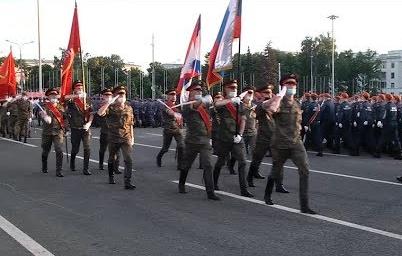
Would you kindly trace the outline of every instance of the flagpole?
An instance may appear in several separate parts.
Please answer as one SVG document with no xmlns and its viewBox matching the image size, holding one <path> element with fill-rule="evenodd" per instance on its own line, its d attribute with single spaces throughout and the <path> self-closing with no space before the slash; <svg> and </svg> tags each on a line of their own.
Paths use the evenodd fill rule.
<svg viewBox="0 0 402 256">
<path fill-rule="evenodd" d="M 39 0 L 37 0 L 37 16 L 38 34 L 38 50 L 39 68 L 39 93 L 43 94 L 42 81 L 42 68 L 41 51 L 41 45 L 40 28 L 40 5 Z"/>
</svg>

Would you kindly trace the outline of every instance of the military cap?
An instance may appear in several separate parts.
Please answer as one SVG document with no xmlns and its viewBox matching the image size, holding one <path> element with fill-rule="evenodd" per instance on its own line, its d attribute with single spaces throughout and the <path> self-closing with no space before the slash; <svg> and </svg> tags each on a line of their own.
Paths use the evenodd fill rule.
<svg viewBox="0 0 402 256">
<path fill-rule="evenodd" d="M 167 89 L 164 93 L 165 95 L 174 94 L 172 93 L 176 94 L 176 92 L 175 88 L 171 88 Z"/>
<path fill-rule="evenodd" d="M 349 98 L 349 95 L 345 92 L 344 92 L 340 94 L 340 98 L 347 99 Z"/>
<path fill-rule="evenodd" d="M 253 86 L 247 86 L 243 88 L 243 92 L 248 91 L 255 91 L 255 87 Z"/>
<path fill-rule="evenodd" d="M 203 81 L 199 80 L 193 80 L 191 84 L 186 90 L 189 91 L 193 90 L 197 88 L 202 90 L 202 89 L 205 85 Z M 201 88 L 198 88 L 199 87 Z"/>
<path fill-rule="evenodd" d="M 109 94 L 107 95 L 112 95 L 112 90 L 108 88 L 106 88 L 101 91 L 101 95 L 104 95 Z"/>
<path fill-rule="evenodd" d="M 362 95 L 363 98 L 367 100 L 370 98 L 370 94 L 366 92 L 363 92 Z"/>
<path fill-rule="evenodd" d="M 268 85 L 266 85 L 261 87 L 260 87 L 255 90 L 257 92 L 265 92 L 270 93 L 272 92 L 272 88 L 269 88 L 272 86 Z"/>
<path fill-rule="evenodd" d="M 117 86 L 113 89 L 112 93 L 113 91 L 113 94 L 118 94 L 123 93 L 127 94 L 127 90 L 126 87 L 122 86 Z"/>
<path fill-rule="evenodd" d="M 377 97 L 377 101 L 378 99 L 385 100 L 386 99 L 384 94 L 379 94 Z"/>
<path fill-rule="evenodd" d="M 75 89 L 75 87 L 79 86 L 83 86 L 83 84 L 81 80 L 77 80 L 73 82 L 72 88 Z"/>
<path fill-rule="evenodd" d="M 45 96 L 54 95 L 59 95 L 59 91 L 55 88 L 50 88 L 46 90 L 45 95 Z"/>
<path fill-rule="evenodd" d="M 237 86 L 237 80 L 231 79 L 229 80 L 224 81 L 223 86 L 224 87 L 234 84 L 236 84 L 236 88 Z"/>
<path fill-rule="evenodd" d="M 385 97 L 387 101 L 389 101 L 393 100 L 393 95 L 389 94 L 386 94 Z"/>
<path fill-rule="evenodd" d="M 286 74 L 282 76 L 280 80 L 280 85 L 284 85 L 283 84 L 286 80 L 293 79 L 297 82 L 295 83 L 298 83 L 298 76 L 295 74 Z"/>
<path fill-rule="evenodd" d="M 318 96 L 316 93 L 311 93 L 310 95 L 313 100 L 317 100 Z"/>
</svg>

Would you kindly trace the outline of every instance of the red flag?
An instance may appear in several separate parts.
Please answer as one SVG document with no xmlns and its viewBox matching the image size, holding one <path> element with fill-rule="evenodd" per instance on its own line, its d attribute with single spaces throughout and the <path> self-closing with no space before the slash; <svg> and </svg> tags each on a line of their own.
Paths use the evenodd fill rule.
<svg viewBox="0 0 402 256">
<path fill-rule="evenodd" d="M 0 98 L 4 98 L 8 96 L 15 96 L 16 94 L 16 79 L 15 66 L 15 62 L 11 51 L 10 53 L 3 63 L 0 67 Z"/>
<path fill-rule="evenodd" d="M 81 50 L 79 28 L 77 8 L 77 3 L 75 6 L 72 24 L 69 42 L 65 53 L 64 58 L 62 69 L 62 77 L 61 94 L 61 98 L 64 99 L 64 96 L 71 94 L 72 90 L 72 70 L 73 66 L 74 58 Z"/>
</svg>

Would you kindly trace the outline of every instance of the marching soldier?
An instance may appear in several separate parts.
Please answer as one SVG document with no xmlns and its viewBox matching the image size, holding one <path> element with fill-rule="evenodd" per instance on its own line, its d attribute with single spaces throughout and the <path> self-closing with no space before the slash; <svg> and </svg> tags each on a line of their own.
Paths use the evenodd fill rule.
<svg viewBox="0 0 402 256">
<path fill-rule="evenodd" d="M 294 163 L 297 166 L 300 178 L 299 191 L 301 213 L 314 214 L 316 213 L 310 209 L 308 202 L 308 192 L 309 168 L 307 156 L 307 153 L 300 136 L 301 122 L 301 109 L 299 104 L 294 98 L 298 81 L 297 76 L 293 74 L 289 75 L 286 75 L 281 78 L 280 85 L 286 87 L 286 92 L 285 97 L 277 96 L 271 100 L 270 112 L 272 111 L 275 122 L 275 128 L 271 143 L 272 159 L 273 163 L 271 173 L 268 178 L 264 197 L 266 204 L 273 205 L 271 198 L 271 196 L 275 180 L 279 178 L 286 160 L 290 158 Z"/>
<path fill-rule="evenodd" d="M 70 162 L 70 171 L 76 171 L 75 166 L 75 158 L 79 151 L 81 140 L 83 143 L 84 152 L 83 175 L 91 175 L 91 172 L 89 170 L 90 146 L 90 138 L 91 134 L 90 129 L 93 119 L 92 107 L 89 99 L 84 91 L 83 85 L 81 81 L 75 81 L 73 84 L 73 95 L 66 96 L 66 111 L 68 115 L 69 124 L 71 129 L 71 142 L 72 146 Z"/>
<path fill-rule="evenodd" d="M 203 176 L 208 199 L 215 200 L 219 200 L 221 199 L 214 194 L 214 186 L 212 172 L 212 157 L 210 141 L 212 125 L 208 109 L 213 101 L 211 95 L 202 96 L 202 87 L 203 83 L 200 81 L 194 81 L 188 89 L 189 93 L 189 101 L 193 101 L 196 100 L 197 102 L 183 107 L 183 115 L 186 121 L 187 126 L 187 130 L 185 138 L 185 150 L 182 167 L 180 169 L 180 176 L 178 188 L 180 193 L 186 193 L 185 184 L 189 169 L 190 169 L 198 153 L 202 162 Z"/>
<path fill-rule="evenodd" d="M 331 95 L 327 93 L 323 93 L 323 100 L 320 112 L 320 126 L 322 138 L 326 140 L 327 142 L 327 147 L 331 149 L 333 148 L 333 137 L 335 121 L 335 107 L 334 103 L 331 98 Z"/>
<path fill-rule="evenodd" d="M 385 100 L 385 95 L 383 94 L 379 94 L 376 98 L 376 102 L 373 106 L 374 116 L 375 121 L 374 122 L 374 129 L 375 147 L 375 151 L 373 156 L 380 159 L 383 148 L 384 138 L 385 136 L 383 128 L 386 115 L 386 111 L 384 102 Z"/>
<path fill-rule="evenodd" d="M 109 184 L 115 184 L 114 173 L 116 163 L 117 153 L 121 149 L 125 164 L 124 177 L 124 188 L 128 190 L 132 190 L 136 188 L 135 185 L 131 184 L 132 172 L 132 148 L 134 144 L 134 131 L 133 129 L 135 120 L 132 107 L 126 102 L 126 98 L 127 92 L 125 86 L 118 86 L 113 89 L 114 98 L 109 102 L 103 105 L 97 112 L 99 116 L 105 116 L 108 127 L 109 155 L 108 164 Z"/>
<path fill-rule="evenodd" d="M 2 137 L 6 137 L 8 133 L 8 121 L 7 110 L 7 106 L 8 102 L 7 99 L 3 99 L 5 100 L 1 100 L 0 113 L 0 134 Z"/>
<path fill-rule="evenodd" d="M 264 179 L 266 178 L 259 173 L 259 168 L 264 157 L 270 149 L 270 146 L 275 124 L 271 113 L 264 106 L 264 101 L 267 101 L 272 98 L 272 90 L 268 86 L 264 86 L 256 90 L 259 96 L 260 94 L 260 99 L 257 104 L 256 111 L 256 116 L 258 124 L 256 143 L 255 149 L 252 156 L 252 161 L 250 165 L 248 174 L 247 179 L 249 187 L 256 187 L 252 179 Z M 283 171 L 281 176 L 276 182 L 276 192 L 281 193 L 289 193 L 283 185 L 282 183 L 283 179 Z"/>
<path fill-rule="evenodd" d="M 349 97 L 347 93 L 341 93 L 340 97 L 340 101 L 336 109 L 336 122 L 335 143 L 334 152 L 338 154 L 340 153 L 340 149 L 341 137 L 342 139 L 345 147 L 348 148 L 350 147 L 350 134 L 351 108 L 349 102 L 348 104 L 348 99 Z"/>
<path fill-rule="evenodd" d="M 19 141 L 21 141 L 23 136 L 24 138 L 24 143 L 28 142 L 27 141 L 28 131 L 28 126 L 29 124 L 32 120 L 33 111 L 32 109 L 32 105 L 27 96 L 27 92 L 22 92 L 21 96 L 23 96 L 21 98 L 16 101 L 17 111 L 17 118 L 15 130 L 14 132 Z"/>
<path fill-rule="evenodd" d="M 386 98 L 387 102 L 385 106 L 385 115 L 384 126 L 385 144 L 388 148 L 388 152 L 393 158 L 398 160 L 402 160 L 401 150 L 401 146 L 398 134 L 398 124 L 397 107 L 391 94 L 386 94 Z"/>
<path fill-rule="evenodd" d="M 105 117 L 102 117 L 98 115 L 98 117 L 100 125 L 100 138 L 99 159 L 99 170 L 104 170 L 103 166 L 105 153 L 108 146 L 108 131 L 109 129 Z M 107 89 L 105 89 L 101 91 L 102 103 L 105 104 L 110 103 L 113 97 L 113 94 L 111 89 L 105 88 Z M 114 172 L 116 174 L 121 174 L 121 172 L 119 169 L 119 156 L 120 156 L 119 152 L 117 152 L 116 161 Z"/>
<path fill-rule="evenodd" d="M 164 154 L 168 151 L 173 138 L 175 139 L 177 147 L 177 165 L 178 171 L 183 160 L 183 152 L 184 146 L 183 139 L 182 130 L 183 123 L 182 116 L 177 108 L 172 108 L 176 103 L 176 94 L 175 89 L 170 89 L 165 92 L 167 97 L 166 102 L 167 107 L 164 108 L 162 112 L 163 128 L 163 144 L 161 149 L 156 158 L 157 166 L 161 168 L 162 162 L 162 158 Z"/>
<path fill-rule="evenodd" d="M 365 91 L 362 95 L 363 99 L 361 112 L 363 124 L 362 130 L 362 134 L 363 146 L 365 147 L 366 151 L 373 155 L 374 152 L 374 128 L 373 130 L 374 119 L 372 107 L 372 105 L 369 100 L 370 98 L 370 94 L 366 92 Z"/>
<path fill-rule="evenodd" d="M 13 96 L 8 105 L 7 112 L 6 114 L 9 116 L 8 123 L 9 138 L 14 138 L 12 139 L 17 140 L 17 135 L 16 137 L 15 129 L 18 118 L 18 108 L 16 102 L 16 97 Z"/>
<path fill-rule="evenodd" d="M 42 173 L 48 173 L 48 169 L 47 162 L 49 153 L 51 149 L 52 144 L 54 145 L 54 149 L 56 153 L 56 177 L 63 177 L 62 170 L 63 153 L 62 148 L 64 140 L 64 136 L 66 131 L 65 121 L 64 110 L 58 99 L 59 93 L 56 89 L 52 88 L 46 91 L 45 96 L 49 99 L 44 105 L 44 111 L 40 112 L 41 117 L 44 121 L 43 125 L 42 138 Z"/>
<path fill-rule="evenodd" d="M 224 83 L 224 88 L 223 95 L 226 99 L 215 102 L 215 106 L 221 122 L 218 131 L 218 144 L 217 151 L 218 159 L 214 168 L 214 180 L 215 190 L 219 190 L 218 181 L 221 169 L 225 165 L 225 160 L 230 152 L 233 158 L 235 158 L 238 163 L 238 172 L 241 195 L 247 197 L 254 197 L 247 189 L 245 174 L 246 163 L 244 149 L 244 141 L 242 137 L 244 131 L 246 118 L 242 106 L 240 105 L 241 101 L 239 97 L 237 97 L 237 80 L 231 80 Z"/>
<path fill-rule="evenodd" d="M 323 155 L 322 137 L 321 128 L 321 123 L 320 118 L 321 106 L 319 102 L 318 101 L 318 95 L 312 92 L 311 97 L 312 101 L 309 105 L 308 114 L 309 112 L 307 126 L 310 131 L 311 138 L 312 140 L 312 144 L 314 148 L 317 152 L 316 156 L 322 157 Z"/>
<path fill-rule="evenodd" d="M 218 139 L 218 130 L 220 123 L 220 119 L 217 113 L 215 106 L 211 106 L 210 109 L 210 114 L 212 121 L 212 127 L 211 134 L 212 142 L 213 154 L 216 155 L 216 151 L 219 146 L 217 143 Z M 213 104 L 215 104 L 217 101 L 225 99 L 224 98 L 221 92 L 218 92 L 214 94 L 213 100 Z"/>
</svg>

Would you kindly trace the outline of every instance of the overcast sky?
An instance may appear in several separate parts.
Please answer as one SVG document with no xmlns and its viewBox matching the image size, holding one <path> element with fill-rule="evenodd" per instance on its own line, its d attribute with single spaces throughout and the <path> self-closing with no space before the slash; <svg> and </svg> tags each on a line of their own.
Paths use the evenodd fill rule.
<svg viewBox="0 0 402 256">
<path fill-rule="evenodd" d="M 155 32 L 156 44 L 156 61 L 164 63 L 182 63 L 189 40 L 198 15 L 202 15 L 202 55 L 212 48 L 216 36 L 229 0 L 77 0 L 78 5 L 81 41 L 84 52 L 88 52 L 93 56 L 118 54 L 127 62 L 133 62 L 146 67 L 151 61 L 151 35 Z M 252 52 L 262 51 L 267 42 L 271 40 L 274 47 L 286 51 L 299 51 L 301 42 L 305 36 L 314 36 L 331 31 L 331 22 L 326 17 L 332 14 L 339 16 L 335 23 L 335 36 L 339 50 L 351 49 L 357 51 L 369 48 L 381 53 L 385 53 L 390 50 L 402 49 L 402 1 L 391 0 L 243 0 L 242 38 L 243 52 L 250 46 Z M 8 54 L 9 47 L 6 39 L 19 42 L 37 41 L 37 15 L 36 0 L 0 0 L 1 20 L 0 55 Z M 42 57 L 51 60 L 54 55 L 61 55 L 57 48 L 67 46 L 71 26 L 74 4 L 74 0 L 40 0 Z M 24 58 L 37 58 L 37 43 L 24 46 L 22 53 Z M 18 49 L 14 47 L 14 54 L 18 57 Z"/>
</svg>

